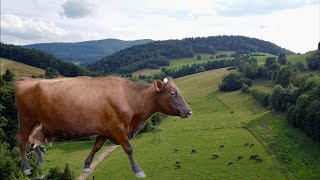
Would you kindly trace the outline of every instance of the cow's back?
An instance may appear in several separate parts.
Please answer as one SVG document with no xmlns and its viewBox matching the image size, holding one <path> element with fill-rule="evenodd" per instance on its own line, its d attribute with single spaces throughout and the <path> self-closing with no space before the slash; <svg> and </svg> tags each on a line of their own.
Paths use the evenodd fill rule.
<svg viewBox="0 0 320 180">
<path fill-rule="evenodd" d="M 14 88 L 19 116 L 25 119 L 24 121 L 30 121 L 30 123 L 39 122 L 42 124 L 47 133 L 54 136 L 59 134 L 63 137 L 80 137 L 100 133 L 96 131 L 103 131 L 106 129 L 101 129 L 101 120 L 112 116 L 116 114 L 115 109 L 120 109 L 116 107 L 121 101 L 124 105 L 126 100 L 125 101 L 123 94 L 123 89 L 127 81 L 119 78 L 100 78 L 78 77 L 76 78 L 63 78 L 50 80 L 44 79 L 23 79 L 16 82 Z M 84 132 L 83 128 L 87 129 Z"/>
</svg>

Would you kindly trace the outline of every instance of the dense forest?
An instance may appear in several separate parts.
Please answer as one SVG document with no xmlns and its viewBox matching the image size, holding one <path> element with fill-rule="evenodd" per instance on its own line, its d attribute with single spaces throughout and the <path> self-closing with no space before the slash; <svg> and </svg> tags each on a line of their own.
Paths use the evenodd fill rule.
<svg viewBox="0 0 320 180">
<path fill-rule="evenodd" d="M 293 54 L 293 52 L 280 47 L 272 43 L 254 38 L 252 38 L 241 36 L 213 36 L 209 37 L 187 38 L 180 40 L 176 40 L 156 41 L 149 43 L 128 48 L 106 57 L 92 64 L 88 65 L 89 69 L 105 74 L 114 73 L 114 72 L 122 74 L 134 72 L 134 71 L 146 68 L 151 68 L 155 69 L 169 64 L 169 59 L 193 57 L 197 53 L 202 53 L 215 54 L 216 50 L 223 51 L 237 51 L 238 53 L 263 52 L 279 55 L 280 53 Z"/>
<path fill-rule="evenodd" d="M 9 45 L 1 43 L 0 46 L 1 51 L 0 52 L 0 57 L 6 58 L 19 62 L 32 66 L 37 67 L 43 69 L 51 68 L 56 70 L 62 75 L 68 77 L 72 77 L 84 75 L 94 76 L 98 74 L 92 72 L 85 68 L 81 67 L 80 67 L 69 62 L 64 62 L 57 59 L 52 55 L 39 50 L 23 48 L 24 47 L 13 45 Z"/>
<path fill-rule="evenodd" d="M 63 61 L 70 62 L 76 62 L 82 64 L 86 64 L 95 61 L 119 51 L 132 46 L 153 42 L 149 39 L 135 40 L 131 41 L 127 41 L 116 39 L 104 39 L 102 40 L 97 40 L 80 42 L 72 43 L 44 43 L 25 45 L 24 47 L 31 49 L 36 49 L 44 51 L 48 53 L 52 54 Z"/>
</svg>

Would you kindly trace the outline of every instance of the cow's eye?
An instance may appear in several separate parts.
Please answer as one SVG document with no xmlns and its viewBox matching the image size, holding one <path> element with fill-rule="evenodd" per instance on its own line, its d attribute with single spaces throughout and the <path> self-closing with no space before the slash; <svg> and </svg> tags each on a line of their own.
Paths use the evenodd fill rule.
<svg viewBox="0 0 320 180">
<path fill-rule="evenodd" d="M 176 93 L 175 92 L 171 92 L 171 94 L 172 96 L 176 96 Z"/>
</svg>

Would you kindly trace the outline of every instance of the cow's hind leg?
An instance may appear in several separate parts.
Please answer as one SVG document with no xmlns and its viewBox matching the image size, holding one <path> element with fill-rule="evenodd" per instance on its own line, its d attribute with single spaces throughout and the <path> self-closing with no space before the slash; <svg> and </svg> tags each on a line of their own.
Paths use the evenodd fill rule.
<svg viewBox="0 0 320 180">
<path fill-rule="evenodd" d="M 20 131 L 22 130 L 20 129 L 17 135 L 17 138 L 19 146 L 21 159 L 22 168 L 23 168 L 25 174 L 27 175 L 31 175 L 31 168 L 27 160 L 25 150 L 27 140 L 29 132 L 27 133 L 25 128 L 24 131 Z"/>
<path fill-rule="evenodd" d="M 145 174 L 139 166 L 135 161 L 133 157 L 133 148 L 127 136 L 125 131 L 123 130 L 121 130 L 121 131 L 117 133 L 117 135 L 116 139 L 120 145 L 121 145 L 123 149 L 128 156 L 128 158 L 130 162 L 131 168 L 137 178 L 145 178 L 146 176 Z"/>
<path fill-rule="evenodd" d="M 83 171 L 85 173 L 89 173 L 91 172 L 90 165 L 96 152 L 100 150 L 103 144 L 106 142 L 107 138 L 106 136 L 98 136 L 96 139 L 95 143 L 89 155 L 85 161 L 85 165 Z"/>
</svg>

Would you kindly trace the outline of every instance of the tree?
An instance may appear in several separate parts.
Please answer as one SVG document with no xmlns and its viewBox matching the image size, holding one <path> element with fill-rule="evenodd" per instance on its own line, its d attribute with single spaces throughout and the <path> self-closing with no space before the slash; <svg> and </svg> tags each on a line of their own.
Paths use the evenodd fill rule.
<svg viewBox="0 0 320 180">
<path fill-rule="evenodd" d="M 197 55 L 197 60 L 201 60 L 202 59 L 201 55 Z"/>
<path fill-rule="evenodd" d="M 246 78 L 242 75 L 237 73 L 231 73 L 224 77 L 224 78 L 222 82 L 219 86 L 219 89 L 222 91 L 233 91 L 238 90 L 242 87 L 243 83 L 248 84 L 246 85 L 251 86 L 252 84 L 252 80 L 248 78 Z"/>
<path fill-rule="evenodd" d="M 287 58 L 285 53 L 280 53 L 279 57 L 278 58 L 278 63 L 282 65 L 283 65 L 287 63 Z"/>
<path fill-rule="evenodd" d="M 293 70 L 291 66 L 284 66 L 286 67 L 282 67 L 279 71 L 276 77 L 275 78 L 277 83 L 278 83 L 285 87 L 289 85 L 290 84 L 294 74 Z"/>
<path fill-rule="evenodd" d="M 293 66 L 296 70 L 300 71 L 304 71 L 306 69 L 305 64 L 301 62 L 298 62 L 293 65 Z"/>
<path fill-rule="evenodd" d="M 283 90 L 283 87 L 280 85 L 278 85 L 274 87 L 270 96 L 270 103 L 271 107 L 278 111 L 281 110 L 281 98 Z"/>
<path fill-rule="evenodd" d="M 49 68 L 46 69 L 45 73 L 45 77 L 49 79 L 58 77 L 59 76 L 59 72 L 58 71 L 54 69 L 49 67 Z"/>
<path fill-rule="evenodd" d="M 12 81 L 14 76 L 15 76 L 14 73 L 13 73 L 8 69 L 7 68 L 5 72 L 2 76 L 2 79 L 6 81 L 7 82 L 8 82 Z"/>
<path fill-rule="evenodd" d="M 265 66 L 270 70 L 272 66 L 272 65 L 276 63 L 276 58 L 274 57 L 269 57 L 265 59 Z"/>
<path fill-rule="evenodd" d="M 246 77 L 251 79 L 255 79 L 259 71 L 258 69 L 258 65 L 254 63 L 249 63 L 251 64 L 246 64 L 242 67 L 242 71 L 245 76 Z"/>
<path fill-rule="evenodd" d="M 306 58 L 307 62 L 307 65 L 310 70 L 319 70 L 320 68 L 320 51 L 317 51 L 317 52 L 313 54 L 309 57 Z"/>
<path fill-rule="evenodd" d="M 199 66 L 201 67 L 197 68 L 195 72 L 197 73 L 200 72 L 204 72 L 205 70 L 204 66 Z"/>
<path fill-rule="evenodd" d="M 267 67 L 269 71 L 273 71 L 281 69 L 280 68 L 279 62 L 278 64 L 275 57 L 268 57 L 267 59 L 266 57 L 265 63 L 265 67 Z"/>
</svg>

